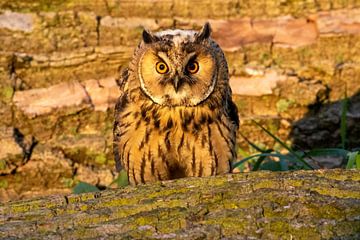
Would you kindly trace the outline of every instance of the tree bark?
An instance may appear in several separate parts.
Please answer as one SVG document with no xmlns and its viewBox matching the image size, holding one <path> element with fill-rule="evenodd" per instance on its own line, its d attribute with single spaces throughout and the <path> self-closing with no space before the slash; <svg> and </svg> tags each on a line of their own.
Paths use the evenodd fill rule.
<svg viewBox="0 0 360 240">
<path fill-rule="evenodd" d="M 239 239 L 360 239 L 360 170 L 333 170 L 284 172 L 268 172 L 264 171 L 226 175 L 206 178 L 190 178 L 125 188 L 85 194 L 64 196 L 53 196 L 23 201 L 0 204 L 0 238 L 73 239 L 109 238 L 132 239 Z"/>
</svg>

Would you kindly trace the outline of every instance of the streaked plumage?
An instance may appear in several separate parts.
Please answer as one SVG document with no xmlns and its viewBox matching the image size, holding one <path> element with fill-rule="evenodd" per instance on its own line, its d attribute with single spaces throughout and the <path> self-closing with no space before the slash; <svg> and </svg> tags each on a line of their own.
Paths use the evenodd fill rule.
<svg viewBox="0 0 360 240">
<path fill-rule="evenodd" d="M 118 101 L 115 110 L 114 137 L 114 152 L 118 170 L 123 168 L 127 171 L 130 183 L 135 184 L 193 176 L 201 177 L 226 173 L 230 172 L 230 161 L 236 157 L 235 147 L 236 139 L 236 133 L 239 123 L 237 109 L 231 98 L 231 91 L 229 84 L 228 67 L 223 53 L 219 46 L 210 38 L 210 26 L 206 23 L 200 32 L 185 30 L 169 30 L 153 34 L 144 29 L 143 40 L 137 48 L 127 70 L 123 72 L 119 82 L 123 92 Z"/>
</svg>

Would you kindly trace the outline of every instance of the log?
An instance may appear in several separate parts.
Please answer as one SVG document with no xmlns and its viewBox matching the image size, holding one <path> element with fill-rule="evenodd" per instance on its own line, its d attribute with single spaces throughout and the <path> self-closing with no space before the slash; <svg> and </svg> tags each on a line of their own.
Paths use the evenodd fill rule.
<svg viewBox="0 0 360 240">
<path fill-rule="evenodd" d="M 360 239 L 360 170 L 330 170 L 282 172 L 271 172 L 263 171 L 247 173 L 231 174 L 213 177 L 180 179 L 133 187 L 128 187 L 78 195 L 54 196 L 15 202 L 0 204 L 0 239 L 15 239 L 94 239 L 105 238 L 128 239 L 269 239 Z"/>
</svg>

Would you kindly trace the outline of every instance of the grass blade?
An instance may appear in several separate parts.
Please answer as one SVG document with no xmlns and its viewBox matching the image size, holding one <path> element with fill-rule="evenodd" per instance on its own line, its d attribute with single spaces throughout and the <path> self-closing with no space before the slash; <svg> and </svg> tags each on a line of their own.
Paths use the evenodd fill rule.
<svg viewBox="0 0 360 240">
<path fill-rule="evenodd" d="M 253 143 L 246 137 L 240 132 L 239 133 L 247 143 L 257 151 L 260 152 L 264 153 L 268 151 L 266 150 L 265 150 L 259 147 Z"/>
<path fill-rule="evenodd" d="M 250 156 L 243 159 L 238 162 L 237 162 L 232 165 L 232 169 L 239 167 L 241 164 L 245 163 L 245 162 L 257 157 L 275 157 L 279 158 L 279 159 L 284 157 L 284 155 L 279 153 L 258 153 L 260 154 L 255 154 Z"/>
<path fill-rule="evenodd" d="M 356 156 L 356 168 L 359 169 L 360 169 L 360 153 L 358 152 Z"/>
<path fill-rule="evenodd" d="M 356 163 L 357 157 L 359 152 L 351 152 L 349 153 L 348 154 L 348 161 L 346 167 L 346 169 L 350 169 L 354 167 L 355 161 Z"/>
<path fill-rule="evenodd" d="M 265 156 L 260 156 L 257 161 L 256 161 L 252 170 L 252 171 L 256 171 L 260 169 L 259 168 L 261 164 L 265 159 L 267 156 L 263 155 Z M 274 150 L 270 149 L 268 150 L 267 150 L 263 153 L 270 153 Z"/>
<path fill-rule="evenodd" d="M 232 169 L 236 168 L 247 161 L 248 161 L 254 158 L 259 157 L 265 156 L 266 157 L 275 157 L 280 158 L 284 156 L 282 154 L 270 153 L 260 153 L 262 154 L 258 154 L 252 155 L 243 159 L 240 161 L 233 164 Z"/>
<path fill-rule="evenodd" d="M 303 159 L 294 151 L 278 138 L 269 131 L 262 126 L 262 125 L 257 122 L 253 120 L 252 120 L 253 122 L 269 135 L 276 141 L 286 149 L 292 154 L 301 162 L 309 169 L 313 169 L 313 167 L 311 166 Z"/>
</svg>

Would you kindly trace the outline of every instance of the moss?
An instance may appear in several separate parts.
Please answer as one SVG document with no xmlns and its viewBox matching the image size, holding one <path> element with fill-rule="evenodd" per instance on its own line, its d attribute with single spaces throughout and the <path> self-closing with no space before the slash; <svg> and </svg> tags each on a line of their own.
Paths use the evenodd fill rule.
<svg viewBox="0 0 360 240">
<path fill-rule="evenodd" d="M 360 221 L 354 221 L 352 222 L 341 222 L 332 228 L 333 232 L 336 233 L 337 236 L 342 236 L 346 237 L 349 236 L 349 233 L 359 233 L 360 231 Z M 355 238 L 348 238 L 351 239 L 357 239 Z"/>
<path fill-rule="evenodd" d="M 25 203 L 27 202 L 23 203 L 15 204 L 11 206 L 10 211 L 13 213 L 22 213 L 26 212 L 33 211 L 40 208 L 39 205 L 39 201 L 34 201 L 30 203 L 32 204 Z"/>
<path fill-rule="evenodd" d="M 75 224 L 82 226 L 88 226 L 93 224 L 97 224 L 106 222 L 110 220 L 111 216 L 101 215 L 103 216 L 95 215 L 85 215 L 87 216 L 83 218 L 79 218 L 74 221 L 74 225 Z"/>
<path fill-rule="evenodd" d="M 74 148 L 64 148 L 63 150 L 65 154 L 66 157 L 77 163 L 86 164 L 92 164 L 103 165 L 107 163 L 108 162 L 105 153 L 99 153 L 90 149 L 87 147 L 76 147 Z"/>
<path fill-rule="evenodd" d="M 244 233 L 248 232 L 247 229 L 252 227 L 246 219 L 245 216 L 240 216 L 242 215 L 238 213 L 238 217 L 232 216 L 220 216 L 215 218 L 207 219 L 202 223 L 205 224 L 216 225 L 220 225 L 222 229 L 223 234 L 226 236 L 236 235 L 241 234 L 239 235 L 244 235 Z"/>
<path fill-rule="evenodd" d="M 152 225 L 152 224 L 157 222 L 158 220 L 157 216 L 153 216 L 149 215 L 151 216 L 147 215 L 149 216 L 144 216 L 136 218 L 133 222 L 135 224 L 139 226 Z"/>
<path fill-rule="evenodd" d="M 102 194 L 97 192 L 98 193 L 91 192 L 93 193 L 86 193 L 78 195 L 71 195 L 67 197 L 69 203 L 72 204 L 78 203 L 80 202 L 84 202 L 90 200 L 92 200 L 97 198 Z"/>
<path fill-rule="evenodd" d="M 300 187 L 304 185 L 304 181 L 300 179 L 301 180 L 297 179 L 290 179 L 285 181 L 286 186 L 296 187 Z"/>
<path fill-rule="evenodd" d="M 281 99 L 277 101 L 276 106 L 278 112 L 281 113 L 287 111 L 289 108 L 290 107 L 294 104 L 294 101 L 292 100 L 285 99 Z"/>
<path fill-rule="evenodd" d="M 302 240 L 311 239 L 315 239 L 313 240 L 321 239 L 321 236 L 316 228 L 306 227 L 299 227 L 291 225 L 289 222 L 281 221 L 271 221 L 270 223 L 265 225 L 265 230 L 262 236 L 266 236 L 273 239 L 304 239 Z"/>
<path fill-rule="evenodd" d="M 358 170 L 342 170 L 347 172 L 345 173 L 347 174 L 343 174 L 335 172 L 328 173 L 325 175 L 321 174 L 321 177 L 326 177 L 324 178 L 330 179 L 342 181 L 346 181 L 347 180 L 352 181 L 356 181 L 360 182 L 360 171 Z"/>
<path fill-rule="evenodd" d="M 87 210 L 88 210 L 88 206 L 86 205 L 81 205 L 80 208 L 81 211 L 84 212 Z"/>
<path fill-rule="evenodd" d="M 168 233 L 172 233 L 180 229 L 181 227 L 181 221 L 179 221 L 177 220 L 181 218 L 179 218 L 175 220 L 174 219 L 170 219 L 166 221 L 159 221 L 156 225 L 156 229 L 162 233 L 166 234 Z"/>
<path fill-rule="evenodd" d="M 107 161 L 106 155 L 103 153 L 101 153 L 95 156 L 95 162 L 101 165 L 105 164 Z"/>
<path fill-rule="evenodd" d="M 347 213 L 342 210 L 344 209 L 338 208 L 335 206 L 329 205 L 325 205 L 320 207 L 316 205 L 309 205 L 308 209 L 314 217 L 319 218 L 327 219 L 344 220 L 346 217 Z"/>
<path fill-rule="evenodd" d="M 282 199 L 276 198 L 278 199 L 273 200 L 273 202 L 269 203 L 268 202 L 262 203 L 263 213 L 264 217 L 268 218 L 269 219 L 276 218 L 287 219 L 291 220 L 296 218 L 303 209 L 299 209 L 297 204 L 290 201 L 286 199 Z"/>
<path fill-rule="evenodd" d="M 257 182 L 253 184 L 253 188 L 254 190 L 261 189 L 265 189 L 263 188 L 268 189 L 266 188 L 272 189 L 276 188 L 277 189 L 279 188 L 278 184 L 272 180 L 269 179 L 269 180 L 264 179 L 264 180 Z"/>
<path fill-rule="evenodd" d="M 238 209 L 239 207 L 237 202 L 229 201 L 223 201 L 222 204 L 225 210 L 226 209 Z"/>
<path fill-rule="evenodd" d="M 237 208 L 241 208 L 245 209 L 255 207 L 253 206 L 258 206 L 259 204 L 259 203 L 258 199 L 254 198 L 255 199 L 242 199 L 236 202 L 236 206 Z"/>
<path fill-rule="evenodd" d="M 310 189 L 324 195 L 326 195 L 341 198 L 353 198 L 360 199 L 360 193 L 359 191 L 355 191 L 343 189 L 333 188 L 329 188 L 318 186 L 320 187 L 315 187 Z"/>
<path fill-rule="evenodd" d="M 60 179 L 62 180 L 61 181 L 66 188 L 73 188 L 76 184 L 76 183 L 73 178 L 68 178 L 64 177 Z"/>
<path fill-rule="evenodd" d="M 100 206 L 105 207 L 116 207 L 128 205 L 135 205 L 137 204 L 139 200 L 134 198 L 128 198 L 122 197 L 124 198 L 119 198 L 113 199 L 110 201 L 105 201 L 101 203 L 100 202 Z"/>
<path fill-rule="evenodd" d="M 122 239 L 154 239 L 153 236 L 157 232 L 155 228 L 151 226 L 147 225 L 143 226 L 139 226 L 136 230 L 135 228 L 134 231 L 131 231 L 128 236 L 124 235 L 121 236 Z"/>
<path fill-rule="evenodd" d="M 0 189 L 3 188 L 4 189 L 8 188 L 8 184 L 9 185 L 7 180 L 5 179 L 1 179 L 0 182 Z"/>
<path fill-rule="evenodd" d="M 257 172 L 245 174 L 236 174 L 216 177 L 227 183 L 214 188 L 211 183 L 216 181 L 212 178 L 194 179 L 190 178 L 176 181 L 157 183 L 153 185 L 143 185 L 102 192 L 98 195 L 93 194 L 73 195 L 68 196 L 68 205 L 64 199 L 51 197 L 43 199 L 5 205 L 5 214 L 12 217 L 8 226 L 12 224 L 12 219 L 16 222 L 23 218 L 22 224 L 31 224 L 37 220 L 41 233 L 37 230 L 36 234 L 47 234 L 60 228 L 65 229 L 63 238 L 78 236 L 85 238 L 98 238 L 103 233 L 109 233 L 113 236 L 118 235 L 142 239 L 154 237 L 154 234 L 186 234 L 194 230 L 203 234 L 205 229 L 221 228 L 221 236 L 227 238 L 242 237 L 272 239 L 325 239 L 353 234 L 360 231 L 360 224 L 357 223 L 359 208 L 356 204 L 356 199 L 340 199 L 311 193 L 308 186 L 312 184 L 318 186 L 329 183 L 325 177 L 327 173 L 347 174 L 355 171 L 327 170 L 325 171 L 307 171 L 289 172 L 278 174 L 271 172 Z M 146 202 L 152 191 L 187 188 L 194 185 L 198 187 L 191 190 L 168 195 L 173 191 L 167 191 L 165 196 L 157 196 Z M 253 192 L 251 188 L 254 184 L 262 182 L 266 179 L 275 182 L 274 189 L 266 187 L 271 184 L 266 183 L 265 187 Z M 350 188 L 357 185 L 355 181 L 347 181 L 342 182 L 334 181 L 329 187 L 338 188 L 344 184 Z M 293 189 L 291 179 L 298 185 L 304 185 L 299 189 Z M 16 205 L 20 214 L 12 212 L 12 205 Z M 203 184 L 201 188 L 196 185 L 194 181 L 199 181 Z M 214 233 L 210 232 L 204 235 L 212 237 Z M 30 230 L 25 233 L 33 236 Z M 90 230 L 84 232 L 86 228 Z"/>
<path fill-rule="evenodd" d="M 7 164 L 5 160 L 4 159 L 0 159 L 0 170 L 5 170 L 7 166 Z"/>
<path fill-rule="evenodd" d="M 58 11 L 60 7 L 65 5 L 71 1 L 69 0 L 31 0 L 23 1 L 19 0 L 16 0 L 12 1 L 8 1 L 1 3 L 0 2 L 0 7 L 3 9 L 9 9 L 14 11 L 27 12 L 49 11 Z"/>
<path fill-rule="evenodd" d="M 189 191 L 189 189 L 184 188 L 182 189 L 166 189 L 159 191 L 155 191 L 151 193 L 149 193 L 148 198 L 166 197 L 172 195 L 181 194 L 185 193 Z"/>
<path fill-rule="evenodd" d="M 14 91 L 13 87 L 9 86 L 5 86 L 1 91 L 1 99 L 7 103 L 11 102 L 14 92 Z"/>
</svg>

